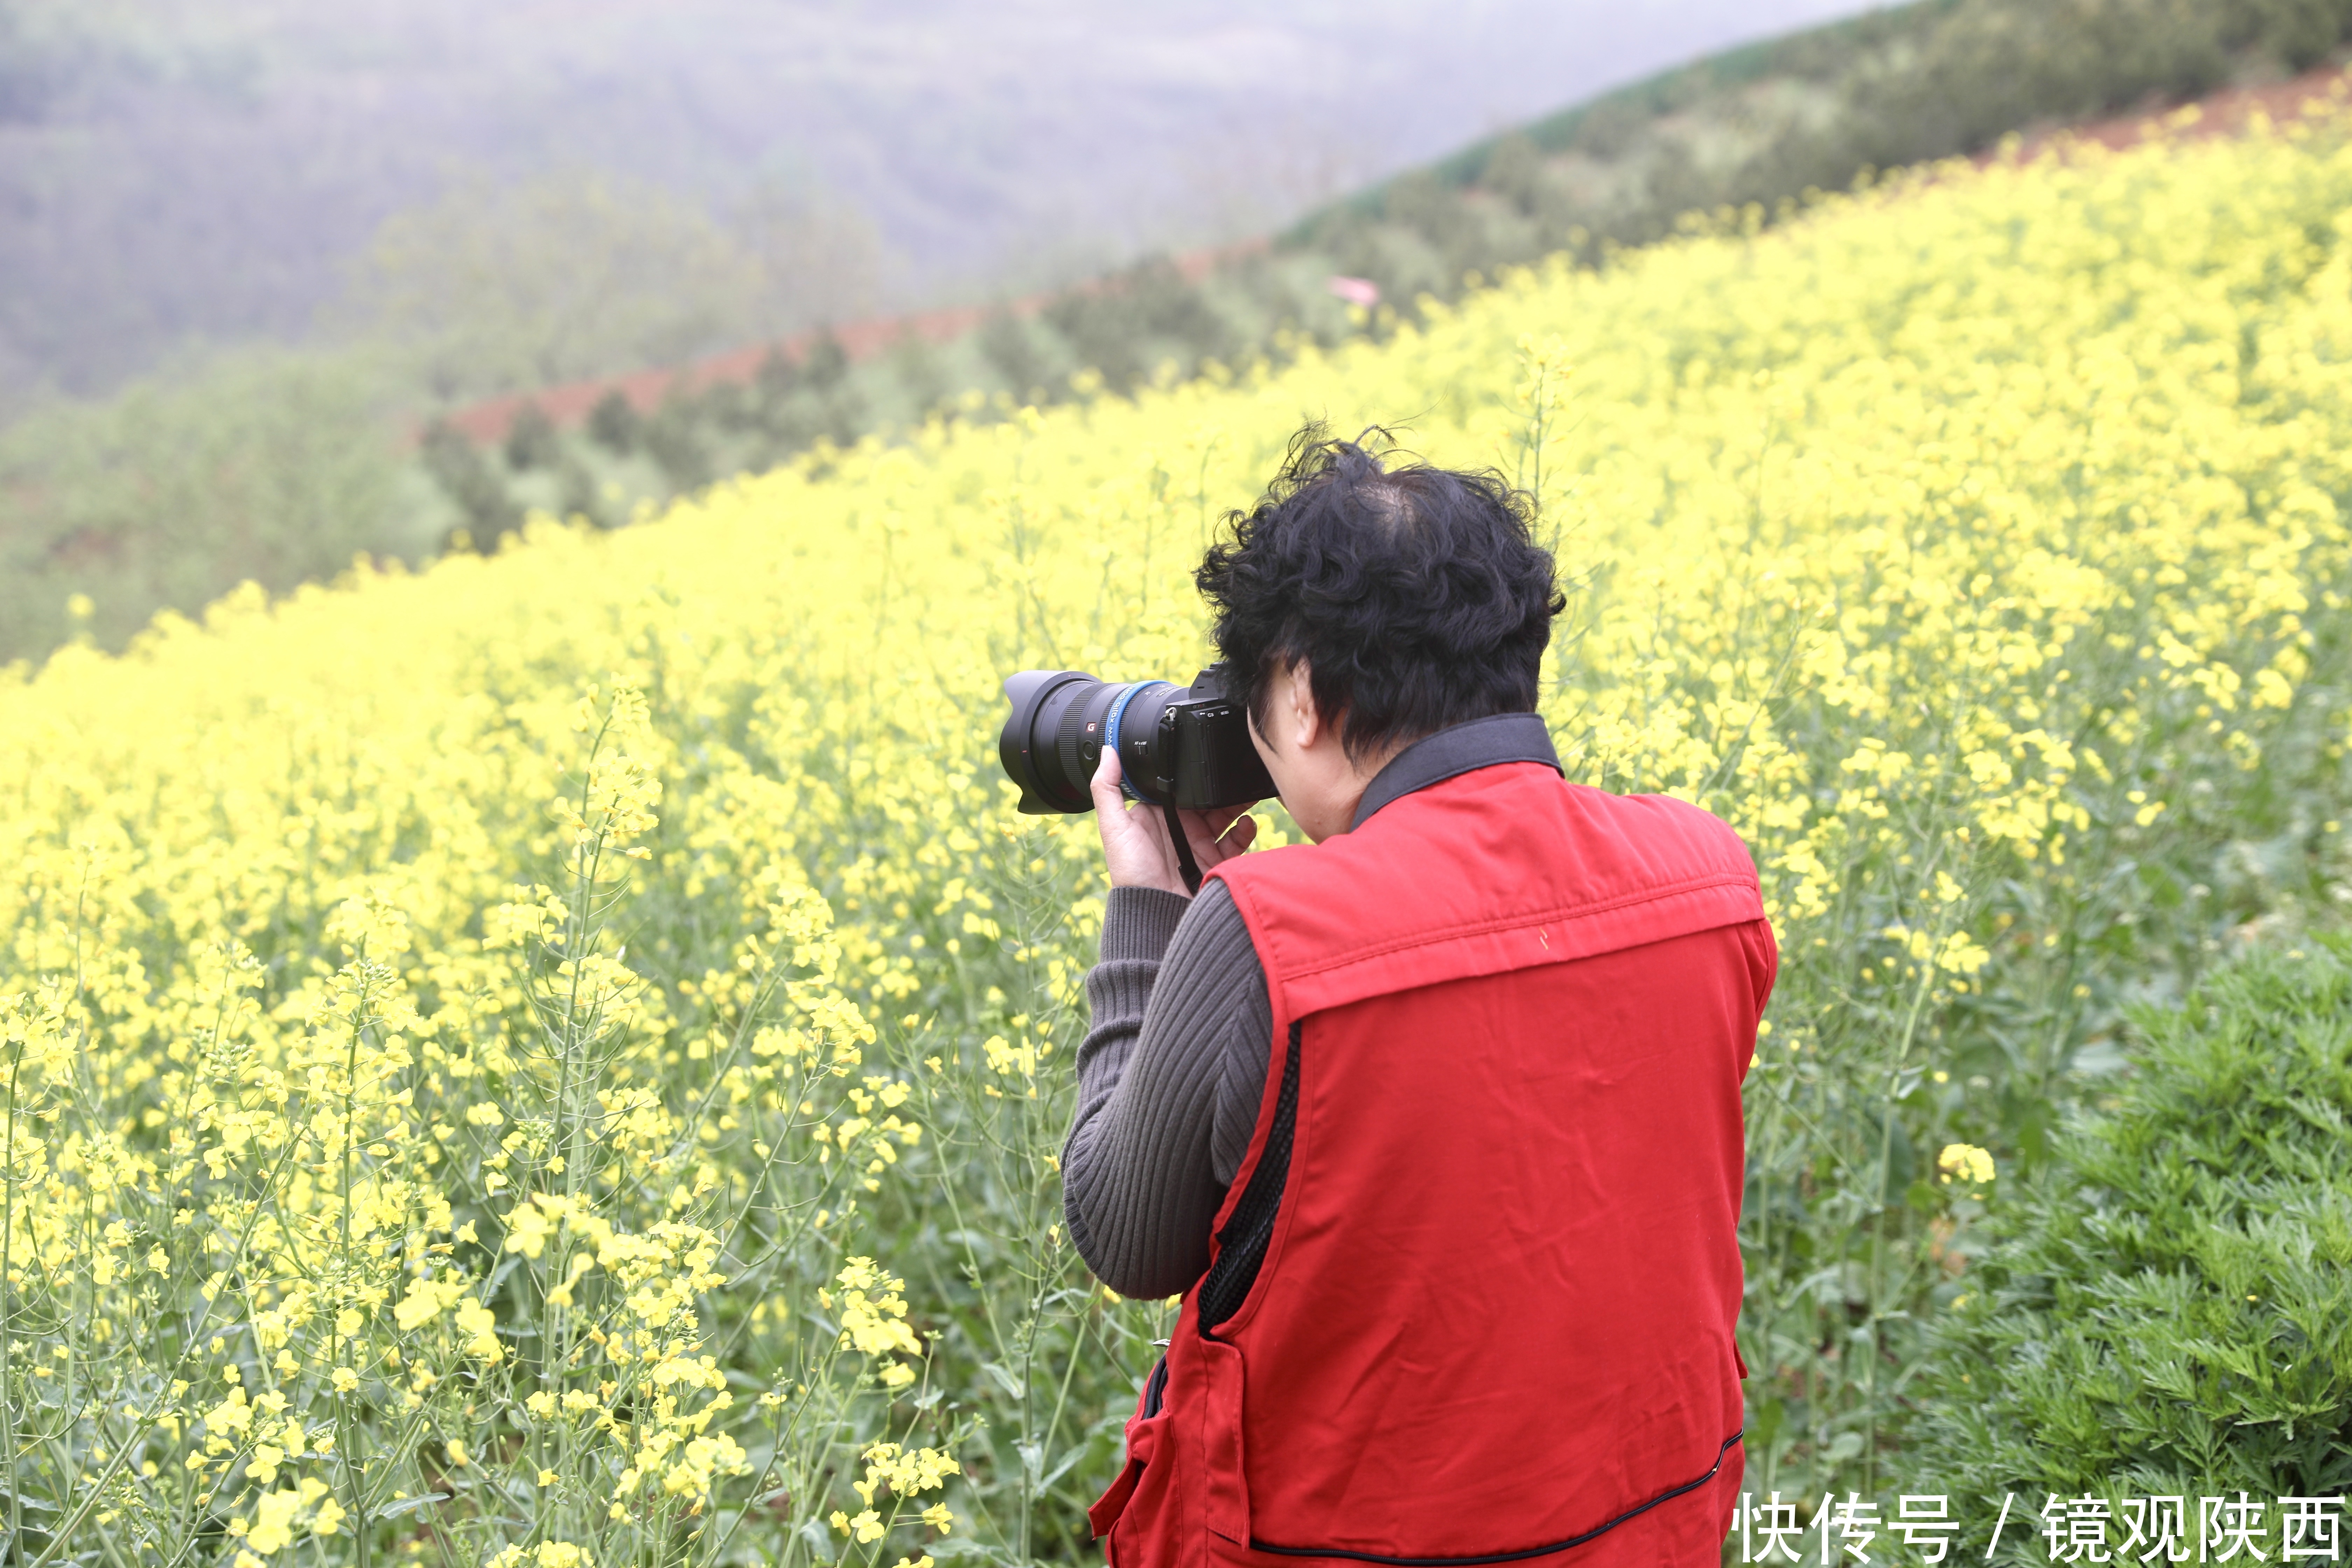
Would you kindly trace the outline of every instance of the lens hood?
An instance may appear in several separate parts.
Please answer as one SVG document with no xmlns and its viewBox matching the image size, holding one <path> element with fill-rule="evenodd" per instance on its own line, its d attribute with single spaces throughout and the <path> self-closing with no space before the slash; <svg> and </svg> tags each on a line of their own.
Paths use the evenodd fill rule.
<svg viewBox="0 0 2352 1568">
<path fill-rule="evenodd" d="M 1019 812 L 1030 815 L 1072 814 L 1089 810 L 1092 798 L 1081 788 L 1074 793 L 1058 756 L 1056 720 L 1081 689 L 1101 684 L 1086 672 L 1065 670 L 1029 670 L 1012 674 L 1003 686 L 1012 709 L 1000 733 L 1000 761 L 1005 773 L 1020 789 Z"/>
</svg>

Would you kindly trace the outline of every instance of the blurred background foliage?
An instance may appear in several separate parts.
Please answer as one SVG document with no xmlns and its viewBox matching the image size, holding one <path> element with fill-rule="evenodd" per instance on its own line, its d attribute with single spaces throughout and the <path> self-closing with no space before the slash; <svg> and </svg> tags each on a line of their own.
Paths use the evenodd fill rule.
<svg viewBox="0 0 2352 1568">
<path fill-rule="evenodd" d="M 38 407 L 0 434 L 0 649 L 37 656 L 68 636 L 92 634 L 116 644 L 160 608 L 201 606 L 247 578 L 278 590 L 331 576 L 362 553 L 415 560 L 436 546 L 433 519 L 445 504 L 430 476 L 401 452 L 386 370 L 369 358 L 255 350 L 221 357 L 184 380 L 164 375 L 142 381 L 103 405 Z M 95 619 L 68 607 L 75 594 L 100 606 Z"/>
<path fill-rule="evenodd" d="M 537 510 L 617 526 L 676 496 L 810 450 L 944 420 L 998 420 L 1023 405 L 1114 394 L 1389 328 L 1504 267 L 1566 250 L 1587 266 L 1671 232 L 1685 214 L 1755 203 L 1766 221 L 1811 190 L 1841 189 L 1869 170 L 1990 148 L 2003 137 L 2130 109 L 2158 109 L 2229 83 L 2269 81 L 2326 61 L 2352 32 L 2352 0 L 1921 0 L 1715 55 L 1600 96 L 1315 209 L 1271 240 L 1176 258 L 1164 253 L 925 327 L 831 333 L 909 298 L 890 278 L 894 243 L 866 208 L 798 175 L 761 173 L 720 200 L 582 162 L 513 179 L 471 167 L 379 222 L 300 347 L 182 353 L 102 398 L 38 400 L 0 436 L 0 658 L 36 659 L 77 635 L 118 647 L 160 608 L 191 610 L 248 578 L 275 592 L 333 574 L 359 553 L 413 562 L 450 547 L 488 548 Z M 252 92 L 257 63 L 225 44 L 148 51 L 19 2 L 0 6 L 0 128 L 56 116 L 59 102 L 107 90 Z M 1370 312 L 1333 297 L 1333 276 L 1367 279 L 1386 303 Z M 520 395 L 630 375 L 547 406 Z M 646 374 L 725 351 L 739 351 L 708 374 Z"/>
<path fill-rule="evenodd" d="M 823 321 L 852 319 L 872 309 L 881 244 L 856 210 L 775 183 L 757 186 L 725 223 L 700 205 L 651 183 L 583 168 L 504 185 L 473 171 L 428 205 L 387 218 L 359 261 L 345 310 L 355 328 L 402 346 L 404 377 L 436 401 L 449 402 L 588 378 L 618 368 L 665 364 Z"/>
</svg>

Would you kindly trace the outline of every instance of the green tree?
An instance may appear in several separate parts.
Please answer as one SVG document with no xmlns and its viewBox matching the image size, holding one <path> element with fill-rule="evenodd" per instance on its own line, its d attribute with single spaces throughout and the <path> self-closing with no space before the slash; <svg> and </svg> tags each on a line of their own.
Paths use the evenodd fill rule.
<svg viewBox="0 0 2352 1568">
<path fill-rule="evenodd" d="M 732 209 L 730 228 L 760 270 L 759 331 L 780 337 L 824 323 L 849 321 L 872 313 L 881 305 L 893 260 L 870 219 L 858 208 L 814 185 L 771 177 L 761 182 Z"/>
<path fill-rule="evenodd" d="M 591 409 L 586 427 L 591 438 L 615 455 L 625 455 L 633 450 L 641 437 L 643 420 L 635 407 L 623 393 L 616 389 L 606 392 Z"/>
<path fill-rule="evenodd" d="M 96 604 L 90 629 L 101 643 L 118 645 L 165 606 L 192 611 L 249 578 L 274 591 L 335 574 L 361 552 L 415 556 L 429 542 L 416 496 L 404 491 L 397 437 L 375 369 L 364 360 L 320 354 L 253 353 L 220 361 L 175 379 L 152 378 L 103 404 L 51 404 L 0 434 L 0 658 L 38 656 L 68 635 L 68 596 L 86 593 Z"/>
<path fill-rule="evenodd" d="M 553 424 L 542 407 L 535 402 L 526 402 L 511 419 L 503 448 L 508 465 L 518 471 L 554 467 L 562 455 L 561 440 Z"/>
<path fill-rule="evenodd" d="M 418 447 L 425 468 L 461 513 L 462 542 L 454 529 L 450 540 L 485 550 L 520 528 L 525 511 L 490 460 L 458 428 L 437 419 L 425 428 Z"/>
<path fill-rule="evenodd" d="M 757 335 L 765 275 L 761 260 L 701 207 L 660 187 L 600 173 L 573 173 L 501 186 L 478 174 L 458 179 L 436 202 L 394 216 L 382 226 L 353 279 L 352 304 L 366 328 L 401 349 L 431 395 L 452 399 L 556 384 L 642 365 L 675 363 Z"/>
<path fill-rule="evenodd" d="M 1062 357 L 1046 345 L 1049 337 L 1056 349 L 1061 345 L 1049 328 L 1027 320 L 1002 307 L 992 313 L 979 330 L 979 346 L 985 362 L 1001 375 L 1016 401 L 1047 397 L 1048 384 L 1058 380 L 1055 362 Z"/>
</svg>

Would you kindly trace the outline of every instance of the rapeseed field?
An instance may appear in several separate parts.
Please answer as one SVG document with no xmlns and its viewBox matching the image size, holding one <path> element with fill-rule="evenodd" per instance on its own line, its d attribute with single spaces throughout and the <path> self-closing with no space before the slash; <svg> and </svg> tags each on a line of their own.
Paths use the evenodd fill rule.
<svg viewBox="0 0 2352 1568">
<path fill-rule="evenodd" d="M 543 521 L 519 548 L 163 620 L 120 659 L 73 647 L 0 687 L 0 1524 L 16 1563 L 589 1565 L 1072 1560 L 1168 1307 L 1108 1297 L 1066 1244 L 1055 1168 L 1102 883 L 1089 821 L 1019 818 L 992 754 L 1001 676 L 1036 665 L 1184 679 L 1207 656 L 1188 574 L 1224 510 L 1249 502 L 1304 417 L 1389 432 L 1432 462 L 1495 466 L 1532 492 L 1575 591 L 1549 665 L 1545 710 L 1573 777 L 1613 790 L 1675 792 L 1724 815 L 1754 848 L 1785 960 L 1748 1096 L 1751 1484 L 1795 1495 L 1900 1479 L 1918 1327 L 1962 1290 L 1984 1216 L 2037 1171 L 2053 1121 L 2116 1065 L 2119 1008 L 2168 994 L 2233 943 L 2287 941 L 2339 886 L 2352 474 L 2352 148 L 2326 120 L 2295 132 L 1929 171 L 1788 216 L 1730 214 L 1596 272 L 1520 271 L 1329 353 L 1291 342 L 1281 363 L 826 452 L 612 534 Z"/>
</svg>

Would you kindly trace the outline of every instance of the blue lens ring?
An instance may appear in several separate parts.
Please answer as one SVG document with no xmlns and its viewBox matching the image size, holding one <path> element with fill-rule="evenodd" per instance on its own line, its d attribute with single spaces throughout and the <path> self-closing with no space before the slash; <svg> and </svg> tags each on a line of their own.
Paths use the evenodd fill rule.
<svg viewBox="0 0 2352 1568">
<path fill-rule="evenodd" d="M 1162 680 L 1148 680 L 1131 684 L 1114 700 L 1106 721 L 1105 745 L 1116 754 L 1118 749 L 1121 720 L 1124 710 L 1131 699 L 1147 689 L 1164 686 L 1172 687 L 1173 683 Z M 1128 778 L 1125 763 L 1122 757 L 1121 789 L 1129 800 L 1141 801 L 1145 799 L 1135 788 Z"/>
</svg>

